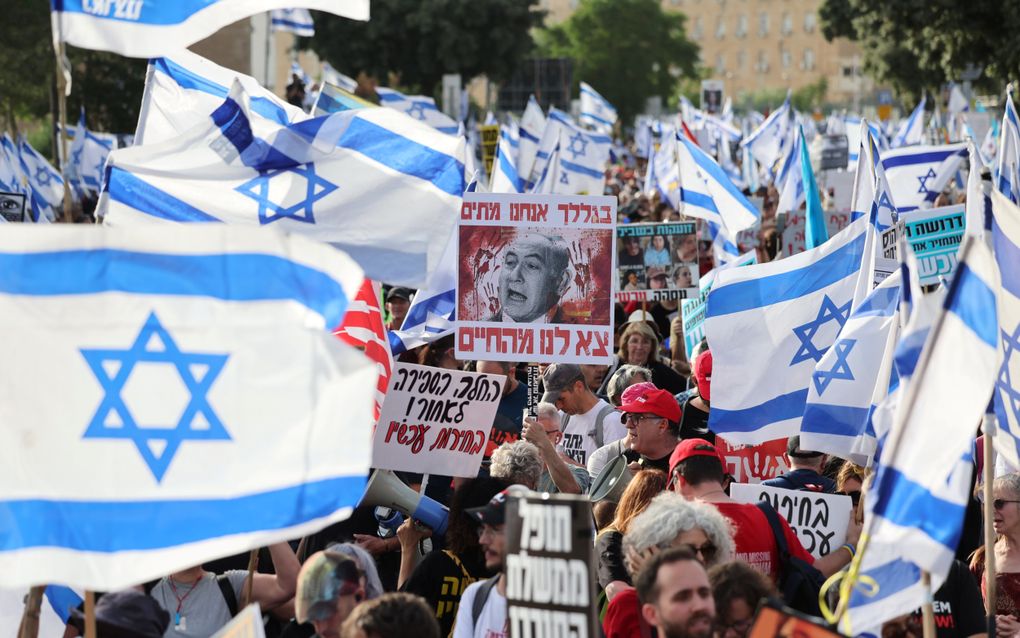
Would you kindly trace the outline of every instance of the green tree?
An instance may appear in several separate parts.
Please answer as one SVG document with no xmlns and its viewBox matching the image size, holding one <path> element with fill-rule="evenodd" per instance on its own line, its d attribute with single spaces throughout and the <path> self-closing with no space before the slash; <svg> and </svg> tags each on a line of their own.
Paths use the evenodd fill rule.
<svg viewBox="0 0 1020 638">
<path fill-rule="evenodd" d="M 537 39 L 544 55 L 571 57 L 575 62 L 575 78 L 589 83 L 616 107 L 622 122 L 629 124 L 634 116 L 642 112 L 649 97 L 659 95 L 669 100 L 678 90 L 681 77 L 697 77 L 698 46 L 687 39 L 684 26 L 686 18 L 682 13 L 664 12 L 657 0 L 583 0 L 579 8 L 566 22 L 547 29 Z"/>
<path fill-rule="evenodd" d="M 825 38 L 846 37 L 859 43 L 864 52 L 865 70 L 879 81 L 889 84 L 911 102 L 916 101 L 924 90 L 933 91 L 948 81 L 959 81 L 967 69 L 978 69 L 983 71 L 977 83 L 980 88 L 998 93 L 1010 79 L 1015 79 L 1020 68 L 1020 41 L 1016 37 L 1020 24 L 1020 7 L 1015 0 L 897 0 L 825 0 L 818 11 Z"/>
<path fill-rule="evenodd" d="M 519 63 L 531 52 L 533 46 L 530 30 L 541 22 L 543 13 L 532 8 L 538 0 L 373 0 L 371 21 L 359 22 L 319 12 L 316 16 L 316 32 L 314 37 L 302 40 L 302 46 L 309 46 L 340 70 L 355 77 L 361 71 L 385 81 L 390 74 L 395 75 L 399 85 L 413 91 L 433 96 L 444 73 L 460 73 L 465 80 L 483 73 L 495 81 L 508 80 Z"/>
</svg>

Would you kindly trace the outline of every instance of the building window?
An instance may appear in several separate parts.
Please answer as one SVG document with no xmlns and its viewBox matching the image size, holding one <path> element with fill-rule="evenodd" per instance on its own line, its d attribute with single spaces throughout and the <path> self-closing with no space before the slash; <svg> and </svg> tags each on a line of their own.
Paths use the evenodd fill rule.
<svg viewBox="0 0 1020 638">
<path fill-rule="evenodd" d="M 726 26 L 724 18 L 720 16 L 717 21 L 717 25 L 716 29 L 715 34 L 716 39 L 724 39 L 726 32 Z"/>
<path fill-rule="evenodd" d="M 813 12 L 805 14 L 804 19 L 804 31 L 807 33 L 813 33 L 816 27 L 816 16 Z"/>
<path fill-rule="evenodd" d="M 781 65 L 784 70 L 790 68 L 792 55 L 789 50 L 783 49 L 780 54 L 781 58 Z"/>
<path fill-rule="evenodd" d="M 793 30 L 793 19 L 790 13 L 784 12 L 782 16 L 782 21 L 781 32 L 784 36 L 792 34 Z"/>
<path fill-rule="evenodd" d="M 716 57 L 716 67 L 715 65 L 716 74 L 721 76 L 725 74 L 726 68 L 726 63 L 725 54 L 719 53 Z"/>
<path fill-rule="evenodd" d="M 737 19 L 737 25 L 735 30 L 735 34 L 738 38 L 742 38 L 747 35 L 748 27 L 748 20 L 746 14 L 740 14 Z"/>
<path fill-rule="evenodd" d="M 757 62 L 755 66 L 755 70 L 763 73 L 769 71 L 769 65 L 766 51 L 758 51 L 758 57 Z"/>
<path fill-rule="evenodd" d="M 768 35 L 769 29 L 769 15 L 765 12 L 761 12 L 759 15 L 759 22 L 758 35 L 763 37 Z"/>
<path fill-rule="evenodd" d="M 803 55 L 803 61 L 802 68 L 805 70 L 814 70 L 815 66 L 815 58 L 813 50 L 809 48 L 805 48 Z"/>
<path fill-rule="evenodd" d="M 695 17 L 692 31 L 691 35 L 692 39 L 696 40 L 700 40 L 702 38 L 703 30 L 703 22 L 701 16 Z"/>
</svg>

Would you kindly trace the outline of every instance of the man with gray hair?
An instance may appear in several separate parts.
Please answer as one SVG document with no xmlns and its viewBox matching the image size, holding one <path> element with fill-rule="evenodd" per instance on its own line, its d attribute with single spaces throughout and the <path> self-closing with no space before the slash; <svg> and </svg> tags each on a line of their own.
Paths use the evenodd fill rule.
<svg viewBox="0 0 1020 638">
<path fill-rule="evenodd" d="M 576 323 L 564 315 L 560 302 L 568 287 L 571 279 L 571 271 L 569 267 L 569 249 L 563 238 L 533 233 L 518 236 L 506 250 L 498 281 L 498 295 L 501 309 L 488 321 L 527 323 Z"/>
<path fill-rule="evenodd" d="M 587 493 L 590 480 L 585 468 L 568 462 L 568 457 L 556 447 L 562 438 L 561 423 L 561 415 L 554 404 L 540 402 L 537 406 L 537 419 L 526 418 L 522 437 L 536 446 L 542 457 L 544 470 L 538 482 L 537 491 L 544 492 L 576 494 Z"/>
</svg>

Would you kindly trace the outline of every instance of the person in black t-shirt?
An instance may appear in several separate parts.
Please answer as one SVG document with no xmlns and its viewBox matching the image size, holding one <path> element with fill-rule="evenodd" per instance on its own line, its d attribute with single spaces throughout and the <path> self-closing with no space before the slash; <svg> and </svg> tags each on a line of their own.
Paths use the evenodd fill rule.
<svg viewBox="0 0 1020 638">
<path fill-rule="evenodd" d="M 465 510 L 486 505 L 494 495 L 507 488 L 508 482 L 486 476 L 468 480 L 455 491 L 451 503 L 446 534 L 447 550 L 428 553 L 417 566 L 412 565 L 415 546 L 429 532 L 420 532 L 407 520 L 398 532 L 402 549 L 400 591 L 422 596 L 433 610 L 439 622 L 442 636 L 450 635 L 462 594 L 469 584 L 487 576 L 483 553 L 479 543 L 477 522 Z"/>
<path fill-rule="evenodd" d="M 523 423 L 523 412 L 527 405 L 527 386 L 516 379 L 515 371 L 516 365 L 509 362 L 499 362 L 477 361 L 476 372 L 498 375 L 505 375 L 505 382 L 503 392 L 489 436 L 484 457 L 489 458 L 494 450 L 504 443 L 511 443 L 520 439 Z"/>
<path fill-rule="evenodd" d="M 711 443 L 715 444 L 715 434 L 709 430 L 708 426 L 712 363 L 712 356 L 711 351 L 706 349 L 696 356 L 692 368 L 692 375 L 696 383 L 696 389 L 677 394 L 676 398 L 681 408 L 682 412 L 679 435 L 679 439 L 700 438 L 707 440 Z"/>
<path fill-rule="evenodd" d="M 974 577 L 964 563 L 955 559 L 946 580 L 933 597 L 933 609 L 937 638 L 973 638 L 984 637 L 986 628 L 982 598 Z M 881 638 L 922 638 L 923 634 L 921 608 L 911 613 L 883 623 Z"/>
</svg>

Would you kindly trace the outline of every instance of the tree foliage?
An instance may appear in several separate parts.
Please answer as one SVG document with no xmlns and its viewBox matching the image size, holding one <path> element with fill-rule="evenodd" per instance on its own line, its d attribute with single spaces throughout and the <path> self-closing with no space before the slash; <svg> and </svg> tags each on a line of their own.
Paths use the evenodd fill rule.
<svg viewBox="0 0 1020 638">
<path fill-rule="evenodd" d="M 302 46 L 308 46 L 337 68 L 352 76 L 364 72 L 385 82 L 390 74 L 395 75 L 400 86 L 412 91 L 433 95 L 445 73 L 460 73 L 465 81 L 482 73 L 495 81 L 508 80 L 519 63 L 531 52 L 533 45 L 529 31 L 541 21 L 543 13 L 533 9 L 538 0 L 372 0 L 371 21 L 359 22 L 320 12 L 316 14 L 316 32 L 314 37 L 302 40 Z"/>
<path fill-rule="evenodd" d="M 579 8 L 566 22 L 544 30 L 537 39 L 542 53 L 554 57 L 571 57 L 575 62 L 575 78 L 589 83 L 616 107 L 623 122 L 629 124 L 634 116 L 643 112 L 647 98 L 658 95 L 668 100 L 678 89 L 680 77 L 697 77 L 698 46 L 687 39 L 684 26 L 686 18 L 682 13 L 664 12 L 657 0 L 582 0 Z"/>
<path fill-rule="evenodd" d="M 1016 78 L 1020 65 L 1020 40 L 1016 35 L 1020 26 L 1020 5 L 1014 0 L 896 0 L 824 0 L 818 12 L 826 39 L 847 37 L 858 42 L 864 52 L 865 70 L 878 80 L 889 84 L 900 93 L 916 100 L 924 90 L 932 91 L 949 81 L 959 81 L 967 67 L 984 70 L 977 83 L 980 88 L 998 93 L 1008 81 Z"/>
</svg>

